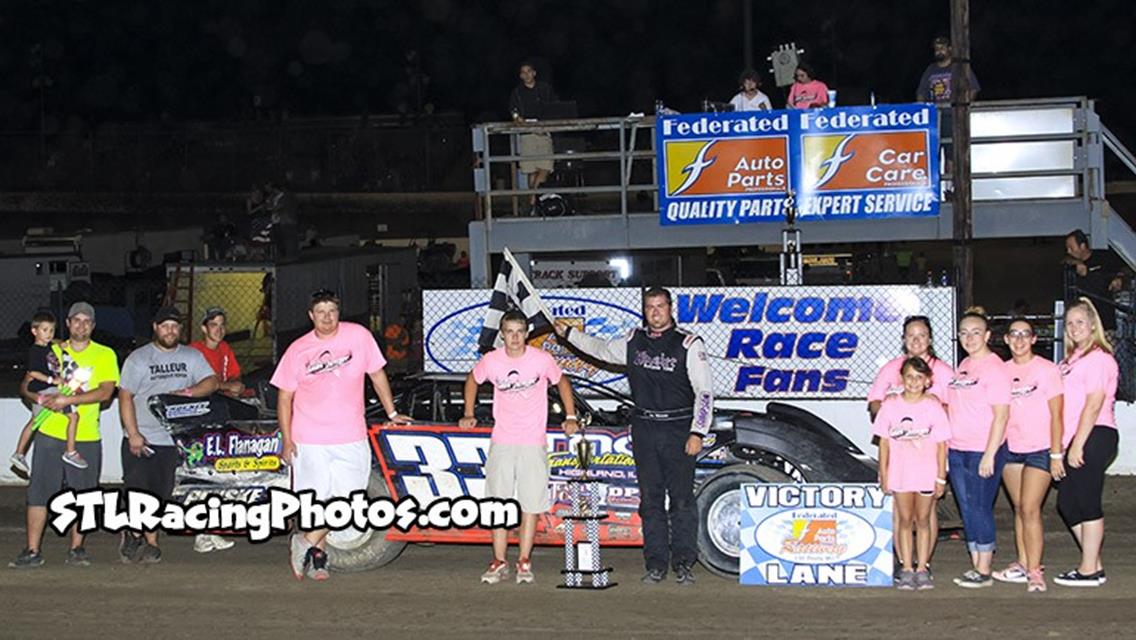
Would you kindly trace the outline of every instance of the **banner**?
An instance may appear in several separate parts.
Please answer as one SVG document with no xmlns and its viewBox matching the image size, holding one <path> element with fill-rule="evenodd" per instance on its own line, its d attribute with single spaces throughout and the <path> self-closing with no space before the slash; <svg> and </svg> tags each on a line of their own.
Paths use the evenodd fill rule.
<svg viewBox="0 0 1136 640">
<path fill-rule="evenodd" d="M 892 517 L 893 501 L 876 484 L 743 484 L 740 541 L 742 548 L 739 567 L 739 582 L 744 585 L 781 586 L 892 586 L 894 564 L 892 544 Z"/>
<path fill-rule="evenodd" d="M 792 195 L 799 220 L 863 219 L 938 215 L 939 208 L 938 115 L 933 104 L 904 104 L 802 111 L 792 110 L 661 116 L 655 121 L 660 213 L 662 225 L 727 224 L 783 220 Z"/>
<path fill-rule="evenodd" d="M 947 363 L 954 364 L 955 292 L 949 287 L 836 285 L 830 286 L 673 288 L 675 319 L 679 326 L 703 337 L 714 380 L 716 398 L 761 399 L 821 398 L 840 399 L 863 398 L 882 365 L 901 354 L 903 320 L 910 315 L 924 315 L 930 317 L 935 352 Z M 467 372 L 478 358 L 477 340 L 488 306 L 489 290 L 428 290 L 423 292 L 424 370 L 436 372 Z M 554 317 L 599 338 L 616 338 L 641 325 L 641 290 L 634 288 L 537 290 Z M 529 342 L 552 353 L 564 371 L 627 392 L 625 374 L 578 355 L 547 332 Z"/>
</svg>

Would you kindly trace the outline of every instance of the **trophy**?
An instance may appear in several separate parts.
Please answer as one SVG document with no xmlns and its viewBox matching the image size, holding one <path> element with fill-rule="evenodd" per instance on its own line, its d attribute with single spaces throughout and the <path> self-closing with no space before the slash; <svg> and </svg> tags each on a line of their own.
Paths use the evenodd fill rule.
<svg viewBox="0 0 1136 640">
<path fill-rule="evenodd" d="M 572 512 L 563 515 L 565 560 L 565 569 L 561 572 L 566 582 L 557 588 L 603 590 L 617 585 L 609 580 L 613 568 L 601 566 L 599 524 L 608 518 L 600 505 L 604 490 L 602 482 L 590 476 L 591 445 L 581 431 L 580 438 L 575 446 L 577 464 L 581 471 L 580 476 L 567 479 Z M 585 538 L 577 543 L 577 527 L 582 523 Z"/>
</svg>

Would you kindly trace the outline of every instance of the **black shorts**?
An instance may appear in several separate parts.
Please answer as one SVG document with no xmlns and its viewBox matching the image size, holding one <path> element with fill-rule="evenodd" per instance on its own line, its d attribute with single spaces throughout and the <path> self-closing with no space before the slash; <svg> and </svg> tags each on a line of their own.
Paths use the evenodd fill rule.
<svg viewBox="0 0 1136 640">
<path fill-rule="evenodd" d="M 97 488 L 101 470 L 102 446 L 101 441 L 80 441 L 76 443 L 76 450 L 88 463 L 88 468 L 80 469 L 62 461 L 62 456 L 66 449 L 66 442 L 46 435 L 37 431 L 33 440 L 34 445 L 31 464 L 31 474 L 27 492 L 27 505 L 31 507 L 46 507 L 52 497 L 66 487 L 79 491 Z"/>
<path fill-rule="evenodd" d="M 147 491 L 166 501 L 170 500 L 174 488 L 176 467 L 180 461 L 176 446 L 161 446 L 149 445 L 155 454 L 149 456 L 145 455 L 136 456 L 131 453 L 128 440 L 123 438 L 121 449 L 123 474 L 123 489 Z"/>
</svg>

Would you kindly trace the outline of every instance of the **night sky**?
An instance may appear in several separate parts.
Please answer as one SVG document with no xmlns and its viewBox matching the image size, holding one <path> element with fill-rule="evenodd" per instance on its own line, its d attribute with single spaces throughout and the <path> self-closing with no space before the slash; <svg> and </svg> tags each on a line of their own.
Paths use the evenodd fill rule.
<svg viewBox="0 0 1136 640">
<path fill-rule="evenodd" d="M 47 131 L 79 131 L 113 121 L 239 120 L 259 113 L 300 115 L 456 111 L 473 121 L 503 118 L 507 94 L 516 81 L 516 65 L 527 56 L 542 60 L 541 71 L 563 98 L 577 99 L 582 115 L 611 115 L 650 110 L 657 97 L 678 110 L 694 110 L 704 97 L 728 100 L 742 65 L 742 0 L 708 2 L 586 1 L 507 1 L 425 0 L 421 2 L 249 0 L 142 1 L 96 0 L 7 1 L 0 10 L 0 117 L 6 130 L 39 130 L 41 106 Z M 1131 80 L 1136 74 L 1132 6 L 1125 0 L 1087 2 L 1006 0 L 972 3 L 972 60 L 986 99 L 1087 95 L 1097 98 L 1107 124 L 1136 146 Z M 880 101 L 909 101 L 929 57 L 929 39 L 949 29 L 949 0 L 852 2 L 754 0 L 754 52 L 774 104 L 784 104 L 763 58 L 780 43 L 795 40 L 825 82 L 839 90 L 842 104 L 863 103 L 871 90 Z"/>
</svg>

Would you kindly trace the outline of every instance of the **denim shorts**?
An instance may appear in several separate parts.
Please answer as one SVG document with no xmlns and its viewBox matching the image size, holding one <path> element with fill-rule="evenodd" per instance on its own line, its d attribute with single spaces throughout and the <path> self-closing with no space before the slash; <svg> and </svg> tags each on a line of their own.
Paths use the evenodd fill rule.
<svg viewBox="0 0 1136 640">
<path fill-rule="evenodd" d="M 1049 449 L 1045 449 L 1027 453 L 1016 453 L 1008 450 L 1005 459 L 1005 464 L 1022 464 L 1048 473 L 1050 469 Z"/>
</svg>

